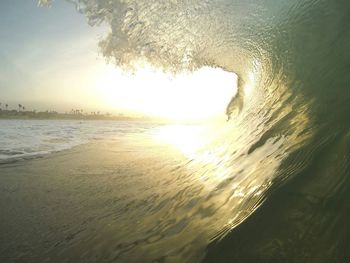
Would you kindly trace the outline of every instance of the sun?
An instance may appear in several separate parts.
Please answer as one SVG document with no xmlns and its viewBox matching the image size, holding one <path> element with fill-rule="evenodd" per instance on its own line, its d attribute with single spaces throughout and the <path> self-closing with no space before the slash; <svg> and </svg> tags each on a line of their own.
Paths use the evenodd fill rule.
<svg viewBox="0 0 350 263">
<path fill-rule="evenodd" d="M 226 106 L 236 91 L 237 76 L 233 73 L 227 72 L 218 68 L 205 67 L 193 72 L 180 73 L 175 75 L 171 75 L 147 65 L 142 67 L 137 68 L 134 73 L 127 73 L 113 66 L 108 66 L 104 71 L 100 73 L 95 84 L 97 90 L 101 97 L 103 102 L 113 109 L 171 119 L 180 120 L 200 120 L 212 118 L 225 115 Z"/>
</svg>

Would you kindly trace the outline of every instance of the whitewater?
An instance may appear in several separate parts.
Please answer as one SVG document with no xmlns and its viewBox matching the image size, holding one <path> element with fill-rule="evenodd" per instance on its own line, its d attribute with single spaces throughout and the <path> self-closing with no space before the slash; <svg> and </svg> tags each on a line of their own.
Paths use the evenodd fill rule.
<svg viewBox="0 0 350 263">
<path fill-rule="evenodd" d="M 90 121 L 38 120 L 0 120 L 0 163 L 4 163 L 41 157 L 45 155 L 70 149 L 76 146 L 88 143 L 95 140 L 119 138 L 123 136 L 142 133 L 148 131 L 158 125 L 146 122 L 106 121 Z"/>
</svg>

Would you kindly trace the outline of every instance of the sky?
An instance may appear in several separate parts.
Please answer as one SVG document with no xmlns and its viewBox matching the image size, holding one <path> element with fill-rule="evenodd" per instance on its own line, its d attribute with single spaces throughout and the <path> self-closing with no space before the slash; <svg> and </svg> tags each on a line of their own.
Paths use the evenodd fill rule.
<svg viewBox="0 0 350 263">
<path fill-rule="evenodd" d="M 103 57 L 99 55 L 97 45 L 105 29 L 90 27 L 87 23 L 85 17 L 77 12 L 72 4 L 61 0 L 55 1 L 51 8 L 38 7 L 35 0 L 0 0 L 0 101 L 15 105 L 19 103 L 26 104 L 28 108 L 50 109 L 65 110 L 76 105 L 77 109 L 83 106 L 92 108 L 100 106 L 98 101 L 94 101 L 90 97 L 96 97 L 95 91 L 92 86 L 94 76 L 108 67 Z"/>
<path fill-rule="evenodd" d="M 84 109 L 85 112 L 96 111 L 129 114 L 138 114 L 181 119 L 185 118 L 192 119 L 209 117 L 220 114 L 224 116 L 226 106 L 235 92 L 233 73 L 229 73 L 219 69 L 203 68 L 196 72 L 174 76 L 167 75 L 160 70 L 147 65 L 140 69 L 134 74 L 124 72 L 113 64 L 108 64 L 103 56 L 99 54 L 98 43 L 108 32 L 107 26 L 93 27 L 89 26 L 84 16 L 75 10 L 74 5 L 63 0 L 56 0 L 50 8 L 38 7 L 36 0 L 0 0 L 0 102 L 9 104 L 11 109 L 15 109 L 19 103 L 25 106 L 27 110 L 55 110 L 61 112 L 68 112 L 72 109 Z"/>
</svg>

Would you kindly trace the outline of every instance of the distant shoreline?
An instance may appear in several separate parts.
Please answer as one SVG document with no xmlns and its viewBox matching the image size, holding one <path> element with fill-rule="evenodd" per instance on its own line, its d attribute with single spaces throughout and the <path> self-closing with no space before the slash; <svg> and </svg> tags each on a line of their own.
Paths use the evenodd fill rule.
<svg viewBox="0 0 350 263">
<path fill-rule="evenodd" d="M 47 112 L 20 111 L 13 110 L 9 111 L 3 109 L 0 113 L 0 120 L 2 119 L 11 120 L 9 119 L 20 120 L 92 120 L 115 121 L 155 121 L 155 119 L 150 117 L 135 117 L 120 115 L 117 116 L 109 114 L 81 114 L 83 113 L 75 114 L 69 113 Z"/>
</svg>

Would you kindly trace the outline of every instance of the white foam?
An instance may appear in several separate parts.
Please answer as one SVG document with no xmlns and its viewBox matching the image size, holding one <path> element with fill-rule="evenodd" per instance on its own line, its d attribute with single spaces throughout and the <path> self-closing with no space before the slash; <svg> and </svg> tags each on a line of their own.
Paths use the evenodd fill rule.
<svg viewBox="0 0 350 263">
<path fill-rule="evenodd" d="M 105 121 L 80 121 L 36 120 L 0 120 L 0 162 L 5 162 L 12 160 L 31 158 L 47 154 L 72 148 L 72 147 L 86 143 L 94 139 L 103 139 L 116 137 L 127 134 L 136 133 L 149 129 L 153 126 L 147 123 L 127 122 Z"/>
</svg>

